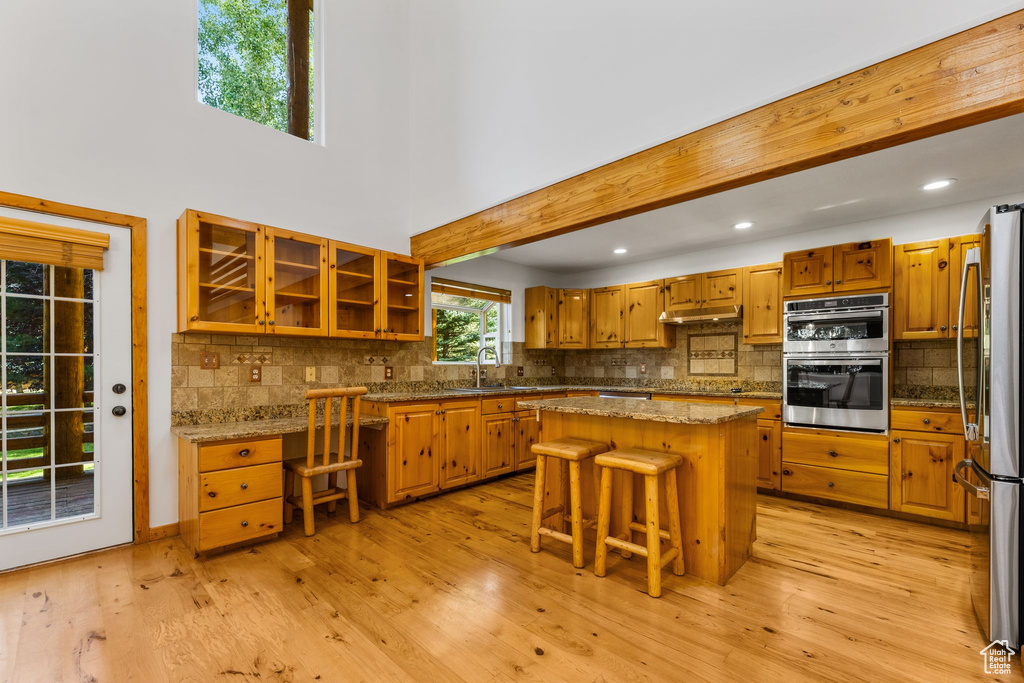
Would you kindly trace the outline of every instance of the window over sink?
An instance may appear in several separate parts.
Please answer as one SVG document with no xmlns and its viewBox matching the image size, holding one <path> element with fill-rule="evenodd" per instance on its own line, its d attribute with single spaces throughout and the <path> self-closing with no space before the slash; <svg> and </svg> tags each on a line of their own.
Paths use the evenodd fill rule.
<svg viewBox="0 0 1024 683">
<path fill-rule="evenodd" d="M 501 355 L 503 343 L 509 340 L 511 317 L 510 312 L 511 294 L 508 290 L 435 278 L 431 282 L 433 357 L 434 363 L 457 364 L 463 363 L 475 364 L 479 350 L 485 346 L 493 346 Z M 494 356 L 488 353 L 483 362 L 494 364 Z"/>
</svg>

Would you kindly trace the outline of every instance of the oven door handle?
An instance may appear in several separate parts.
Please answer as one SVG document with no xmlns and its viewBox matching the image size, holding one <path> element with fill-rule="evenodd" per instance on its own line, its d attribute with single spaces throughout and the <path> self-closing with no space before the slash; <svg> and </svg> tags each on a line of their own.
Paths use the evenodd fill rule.
<svg viewBox="0 0 1024 683">
<path fill-rule="evenodd" d="M 864 318 L 881 318 L 883 315 L 883 311 L 877 310 L 869 310 L 858 312 L 834 312 L 828 311 L 813 313 L 786 313 L 787 320 L 794 321 L 815 321 L 820 320 L 826 322 L 837 319 Z"/>
<path fill-rule="evenodd" d="M 783 360 L 805 365 L 848 365 L 853 364 L 882 366 L 887 359 L 880 357 L 861 358 L 846 356 L 834 356 L 827 358 L 821 358 L 819 355 L 812 358 L 803 357 L 785 356 Z"/>
</svg>

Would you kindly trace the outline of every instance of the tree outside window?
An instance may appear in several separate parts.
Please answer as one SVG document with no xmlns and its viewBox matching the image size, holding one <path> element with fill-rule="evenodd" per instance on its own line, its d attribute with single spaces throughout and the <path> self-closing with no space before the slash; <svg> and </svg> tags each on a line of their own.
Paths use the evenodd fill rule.
<svg viewBox="0 0 1024 683">
<path fill-rule="evenodd" d="M 445 294 L 434 291 L 432 295 L 434 326 L 435 361 L 443 363 L 475 363 L 480 346 L 494 346 L 500 354 L 503 324 L 507 317 L 508 304 L 470 297 Z M 487 362 L 493 362 L 493 358 L 488 355 Z"/>
<path fill-rule="evenodd" d="M 314 95 L 315 17 L 312 0 L 198 0 L 198 95 L 203 103 L 304 139 L 314 140 Z"/>
</svg>

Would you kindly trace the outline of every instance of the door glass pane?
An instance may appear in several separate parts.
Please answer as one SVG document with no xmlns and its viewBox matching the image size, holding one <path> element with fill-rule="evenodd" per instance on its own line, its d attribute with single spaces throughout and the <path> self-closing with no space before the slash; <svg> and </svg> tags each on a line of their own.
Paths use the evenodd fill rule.
<svg viewBox="0 0 1024 683">
<path fill-rule="evenodd" d="M 825 365 L 805 363 L 798 360 L 788 360 L 786 368 L 787 376 L 787 401 L 789 405 L 814 408 L 826 408 L 868 410 L 882 410 L 887 399 L 887 388 L 883 381 L 882 366 L 878 364 L 839 361 Z"/>
<path fill-rule="evenodd" d="M 50 469 L 35 469 L 26 471 L 8 472 L 6 476 L 6 488 L 7 526 L 10 527 L 51 520 L 51 486 L 49 478 Z"/>
<path fill-rule="evenodd" d="M 94 470 L 91 465 L 87 467 L 77 466 L 59 467 L 55 469 L 54 495 L 56 519 L 93 514 L 95 506 Z"/>
<path fill-rule="evenodd" d="M 92 407 L 93 403 L 93 379 L 94 373 L 93 358 L 89 356 L 57 356 L 53 357 L 54 369 L 52 387 L 54 399 L 54 408 L 61 409 Z"/>
<path fill-rule="evenodd" d="M 335 274 L 337 289 L 336 299 L 337 315 L 336 329 L 346 331 L 375 332 L 374 306 L 376 299 L 375 259 L 373 255 L 364 254 L 336 247 L 335 254 L 336 270 Z"/>
<path fill-rule="evenodd" d="M 93 304 L 80 301 L 74 301 L 54 300 L 53 305 L 54 314 L 53 327 L 53 350 L 57 353 L 93 353 Z"/>
<path fill-rule="evenodd" d="M 256 294 L 256 250 L 255 233 L 247 231 L 199 221 L 199 317 L 202 321 L 251 325 L 255 320 Z"/>
<path fill-rule="evenodd" d="M 7 356 L 5 363 L 6 378 L 4 407 L 8 411 L 30 410 L 36 408 L 49 407 L 45 386 L 49 356 L 33 355 L 31 356 Z"/>
<path fill-rule="evenodd" d="M 6 350 L 10 353 L 42 353 L 48 351 L 49 327 L 47 317 L 50 302 L 41 298 L 7 297 L 6 302 L 7 309 L 4 324 L 6 336 Z"/>
<path fill-rule="evenodd" d="M 388 333 L 409 334 L 418 334 L 421 318 L 421 304 L 419 291 L 419 268 L 417 264 L 390 259 L 387 259 L 387 329 Z"/>
<path fill-rule="evenodd" d="M 47 277 L 48 267 L 41 264 L 12 261 L 5 261 L 5 282 L 4 291 L 12 293 L 34 295 L 43 295 L 48 284 Z"/>
<path fill-rule="evenodd" d="M 276 237 L 274 241 L 274 300 L 275 308 L 272 318 L 276 327 L 292 327 L 316 329 L 320 327 L 321 313 L 320 286 L 321 269 L 319 244 L 312 244 L 292 239 Z"/>
</svg>

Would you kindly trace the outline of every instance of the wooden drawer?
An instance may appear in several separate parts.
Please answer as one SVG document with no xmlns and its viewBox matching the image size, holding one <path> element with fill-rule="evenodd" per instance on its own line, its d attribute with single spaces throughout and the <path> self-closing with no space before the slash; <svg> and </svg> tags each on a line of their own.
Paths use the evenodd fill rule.
<svg viewBox="0 0 1024 683">
<path fill-rule="evenodd" d="M 880 508 L 888 508 L 888 484 L 889 480 L 887 476 L 816 466 L 783 463 L 781 486 L 783 491 Z"/>
<path fill-rule="evenodd" d="M 243 505 L 210 512 L 201 513 L 199 517 L 199 550 L 204 551 L 254 539 L 281 531 L 283 518 L 283 506 L 281 497 Z"/>
<path fill-rule="evenodd" d="M 199 446 L 199 472 L 206 472 L 282 461 L 282 441 L 280 437 L 266 439 L 254 439 L 229 442 L 220 442 Z"/>
<path fill-rule="evenodd" d="M 545 394 L 525 395 L 516 396 L 514 400 L 514 409 L 519 411 L 519 403 L 523 401 L 542 400 L 560 398 L 565 398 L 567 394 L 565 393 L 543 393 Z M 503 410 L 501 411 L 494 411 L 497 412 L 506 412 Z M 484 410 L 485 414 L 488 411 Z"/>
<path fill-rule="evenodd" d="M 782 459 L 784 463 L 792 463 L 887 475 L 889 471 L 889 450 L 888 437 L 884 435 L 851 435 L 828 431 L 809 430 L 805 431 L 784 431 L 782 435 Z"/>
<path fill-rule="evenodd" d="M 599 397 L 599 392 L 595 391 L 567 391 L 565 395 L 567 397 Z"/>
<path fill-rule="evenodd" d="M 962 418 L 960 412 L 948 412 L 924 409 L 906 409 L 898 408 L 892 410 L 890 420 L 892 430 L 908 430 L 956 434 L 963 434 Z"/>
<path fill-rule="evenodd" d="M 510 412 L 514 411 L 517 396 L 503 396 L 495 398 L 485 398 L 481 400 L 481 414 L 492 414 Z"/>
<path fill-rule="evenodd" d="M 216 510 L 232 506 L 255 502 L 281 496 L 283 483 L 282 466 L 276 463 L 224 470 L 200 475 L 200 495 L 199 508 L 201 512 Z"/>
<path fill-rule="evenodd" d="M 765 411 L 757 415 L 757 419 L 781 420 L 781 401 L 776 400 L 749 398 L 737 398 L 736 404 L 743 406 L 757 406 L 764 407 Z"/>
</svg>

